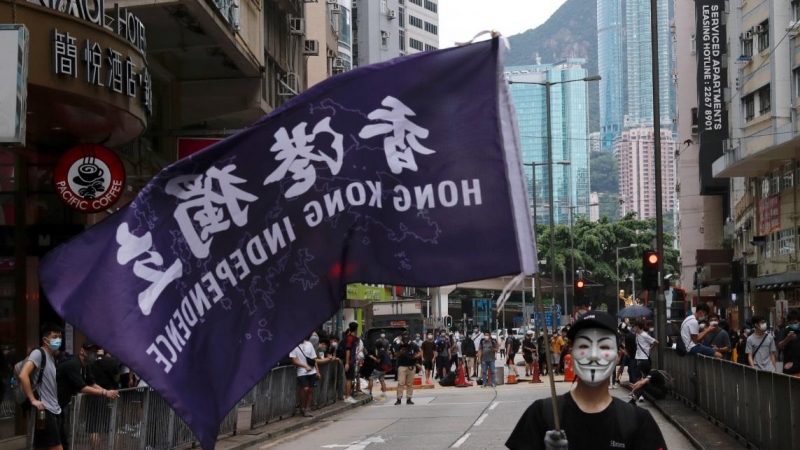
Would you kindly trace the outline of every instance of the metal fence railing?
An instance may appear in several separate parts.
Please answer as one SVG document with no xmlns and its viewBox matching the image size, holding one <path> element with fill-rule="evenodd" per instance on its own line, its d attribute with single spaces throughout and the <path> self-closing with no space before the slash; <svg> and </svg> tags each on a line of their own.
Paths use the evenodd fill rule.
<svg viewBox="0 0 800 450">
<path fill-rule="evenodd" d="M 65 409 L 71 450 L 92 450 L 100 448 L 112 450 L 167 450 L 196 447 L 197 440 L 187 425 L 168 405 L 158 393 L 150 388 L 121 389 L 119 399 L 112 401 L 103 398 L 81 394 L 75 397 L 69 407 Z M 239 425 L 238 420 L 240 408 L 252 408 L 250 424 L 240 424 L 252 428 L 296 414 L 298 397 L 296 368 L 292 366 L 274 368 L 232 409 L 222 422 L 219 432 L 219 439 L 236 434 Z M 315 409 L 328 405 L 342 398 L 344 390 L 344 376 L 343 367 L 339 361 L 320 366 L 320 379 L 315 389 L 312 404 Z"/>
<path fill-rule="evenodd" d="M 673 392 L 757 448 L 775 450 L 792 450 L 797 448 L 794 443 L 800 442 L 800 378 L 782 374 L 762 371 L 733 362 L 696 355 L 680 357 L 671 349 L 667 349 L 664 356 L 665 368 L 675 379 L 675 388 Z"/>
</svg>

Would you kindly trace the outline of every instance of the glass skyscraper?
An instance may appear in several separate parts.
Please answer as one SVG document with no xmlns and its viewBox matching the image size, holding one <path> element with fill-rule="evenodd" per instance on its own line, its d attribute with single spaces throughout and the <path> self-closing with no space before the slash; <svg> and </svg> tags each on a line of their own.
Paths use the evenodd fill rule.
<svg viewBox="0 0 800 450">
<path fill-rule="evenodd" d="M 598 39 L 598 69 L 600 77 L 600 118 L 602 146 L 603 150 L 611 150 L 614 138 L 627 128 L 653 125 L 651 36 L 650 29 L 650 0 L 597 0 Z M 661 127 L 676 130 L 672 120 L 675 116 L 676 99 L 675 84 L 672 78 L 673 58 L 673 45 L 669 27 L 673 12 L 670 0 L 658 0 L 658 43 Z"/>
<path fill-rule="evenodd" d="M 570 161 L 569 165 L 557 164 L 553 166 L 555 214 L 556 223 L 569 224 L 569 206 L 575 206 L 575 215 L 589 215 L 589 184 L 588 93 L 586 82 L 579 81 L 551 86 L 551 111 L 553 159 L 556 163 Z M 506 75 L 511 83 L 510 90 L 518 115 L 523 163 L 548 163 L 547 144 L 546 97 L 544 85 L 520 83 L 543 83 L 547 81 L 552 83 L 585 78 L 587 74 L 583 59 L 569 59 L 555 64 L 540 64 L 528 66 L 514 66 L 505 68 Z M 537 219 L 539 223 L 548 223 L 550 202 L 548 179 L 549 165 L 536 166 L 536 181 Z M 525 172 L 528 179 L 529 198 L 533 199 L 532 170 L 527 165 Z"/>
<path fill-rule="evenodd" d="M 601 149 L 608 152 L 612 149 L 615 136 L 623 130 L 626 108 L 627 80 L 625 70 L 625 0 L 597 0 L 598 56 L 598 68 L 599 74 L 602 78 L 599 83 L 600 105 L 600 133 Z"/>
</svg>

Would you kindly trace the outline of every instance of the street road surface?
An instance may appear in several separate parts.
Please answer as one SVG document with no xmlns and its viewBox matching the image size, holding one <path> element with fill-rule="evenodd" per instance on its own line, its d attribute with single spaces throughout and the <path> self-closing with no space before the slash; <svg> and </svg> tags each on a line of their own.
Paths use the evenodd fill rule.
<svg viewBox="0 0 800 450">
<path fill-rule="evenodd" d="M 550 391 L 546 384 L 521 383 L 516 385 L 502 385 L 496 389 L 475 387 L 467 388 L 441 388 L 415 391 L 413 399 L 416 405 L 395 405 L 395 392 L 387 392 L 388 400 L 382 403 L 378 402 L 352 410 L 299 432 L 267 443 L 254 446 L 249 450 L 300 450 L 323 449 L 364 450 L 439 450 L 452 448 L 467 449 L 501 449 L 520 416 L 534 400 L 548 396 Z M 690 442 L 654 408 L 646 403 L 638 404 L 649 409 L 660 426 L 670 450 L 692 449 Z M 624 397 L 630 392 L 622 388 L 610 391 L 617 396 Z M 565 383 L 559 383 L 556 391 L 560 394 L 569 390 Z"/>
</svg>

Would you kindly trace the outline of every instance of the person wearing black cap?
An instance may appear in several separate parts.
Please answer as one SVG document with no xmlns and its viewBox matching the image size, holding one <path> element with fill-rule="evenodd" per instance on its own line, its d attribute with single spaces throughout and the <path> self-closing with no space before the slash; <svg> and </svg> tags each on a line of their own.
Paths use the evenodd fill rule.
<svg viewBox="0 0 800 450">
<path fill-rule="evenodd" d="M 556 398 L 561 427 L 565 433 L 571 449 L 604 449 L 663 450 L 667 448 L 662 434 L 650 412 L 611 396 L 607 386 L 614 370 L 618 347 L 616 335 L 617 321 L 609 314 L 593 311 L 575 323 L 569 331 L 568 337 L 573 344 L 571 355 L 577 380 L 575 389 Z M 545 435 L 556 427 L 552 409 L 552 399 L 542 399 L 534 402 L 521 417 L 505 445 L 512 450 L 531 449 L 536 450 L 545 449 Z"/>
</svg>

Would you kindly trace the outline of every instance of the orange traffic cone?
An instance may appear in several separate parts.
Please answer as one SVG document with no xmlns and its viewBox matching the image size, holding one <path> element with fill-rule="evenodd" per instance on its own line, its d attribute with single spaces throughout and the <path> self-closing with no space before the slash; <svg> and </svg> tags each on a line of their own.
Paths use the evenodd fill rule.
<svg viewBox="0 0 800 450">
<path fill-rule="evenodd" d="M 533 374 L 530 383 L 540 383 L 544 382 L 540 379 L 540 374 L 538 361 L 534 359 L 533 366 Z"/>
<path fill-rule="evenodd" d="M 517 384 L 518 382 L 516 376 L 516 374 L 512 371 L 511 371 L 508 376 L 508 380 L 507 380 L 506 384 Z"/>
<path fill-rule="evenodd" d="M 571 355 L 567 354 L 564 359 L 564 382 L 574 382 L 575 376 L 573 369 L 572 363 L 572 359 Z"/>
<path fill-rule="evenodd" d="M 455 382 L 455 387 L 468 387 L 472 386 L 472 383 L 467 381 L 466 380 L 464 368 L 462 362 L 459 362 L 458 367 L 458 374 L 457 378 Z"/>
</svg>

